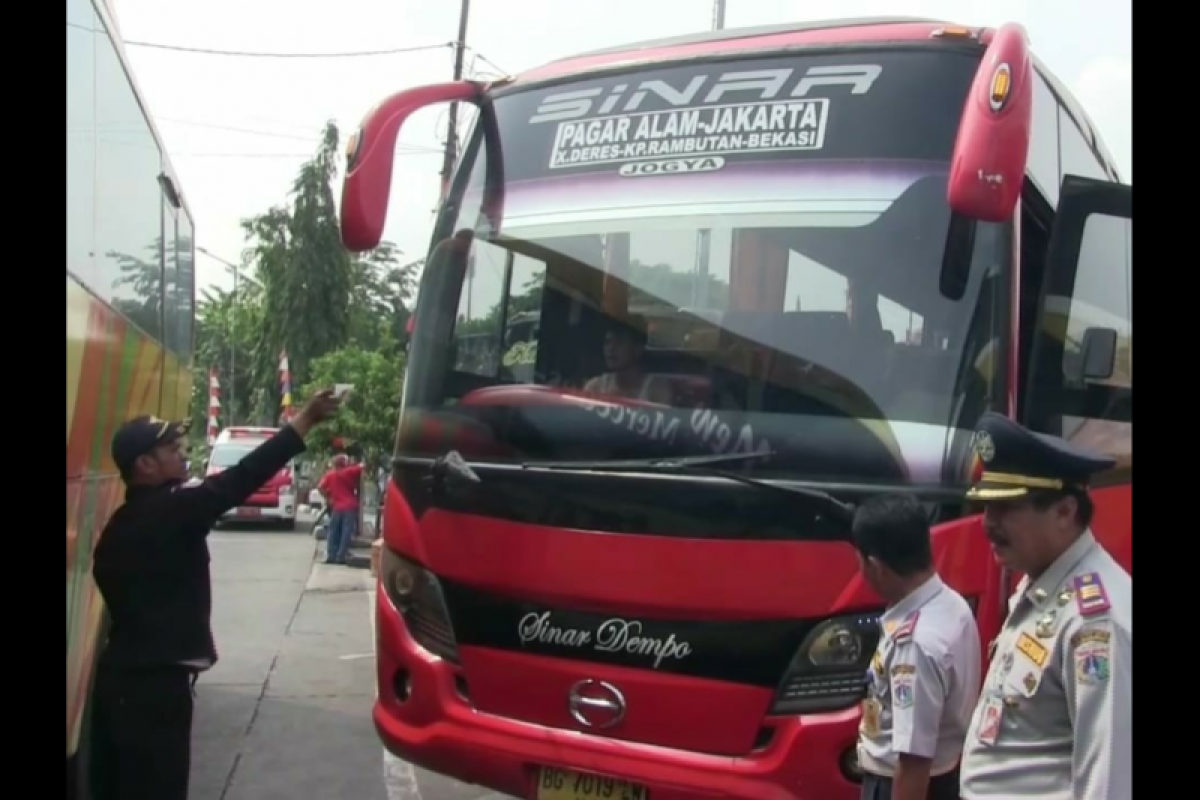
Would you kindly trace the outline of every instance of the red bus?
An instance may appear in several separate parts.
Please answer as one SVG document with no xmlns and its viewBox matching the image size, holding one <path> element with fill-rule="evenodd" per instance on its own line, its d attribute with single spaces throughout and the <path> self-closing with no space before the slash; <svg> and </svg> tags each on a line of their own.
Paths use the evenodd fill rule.
<svg viewBox="0 0 1200 800">
<path fill-rule="evenodd" d="M 861 582 L 847 530 L 850 506 L 873 492 L 912 491 L 928 505 L 940 574 L 973 603 L 986 642 L 998 629 L 1015 576 L 1000 572 L 964 491 L 978 467 L 970 442 L 978 416 L 991 409 L 1117 455 L 1119 464 L 1097 488 L 1096 535 L 1131 570 L 1131 194 L 1085 113 L 1031 52 L 1020 25 L 975 30 L 941 22 L 886 19 L 722 31 L 580 54 L 496 83 L 450 83 L 402 91 L 373 109 L 351 142 L 342 209 L 342 239 L 354 251 L 374 247 L 385 223 L 396 136 L 410 113 L 439 101 L 474 104 L 477 118 L 441 210 L 419 292 L 392 477 L 388 487 L 378 601 L 378 696 L 373 719 L 387 748 L 417 765 L 522 797 L 854 799 L 859 791 L 855 747 L 863 676 L 877 640 L 881 601 Z M 459 359 L 459 336 L 489 334 L 501 348 L 510 318 L 535 312 L 538 324 L 516 359 Z M 638 335 L 606 340 L 619 323 Z"/>
</svg>

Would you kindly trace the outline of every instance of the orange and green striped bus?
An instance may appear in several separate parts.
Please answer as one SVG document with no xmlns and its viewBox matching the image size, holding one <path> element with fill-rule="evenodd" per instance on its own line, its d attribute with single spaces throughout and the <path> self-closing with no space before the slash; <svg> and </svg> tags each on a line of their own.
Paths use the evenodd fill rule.
<svg viewBox="0 0 1200 800">
<path fill-rule="evenodd" d="M 120 421 L 144 412 L 178 419 L 189 415 L 194 321 L 194 253 L 192 216 L 182 198 L 171 164 L 136 84 L 107 0 L 67 0 L 67 663 L 66 678 L 68 798 L 86 799 L 87 722 L 95 656 L 104 634 L 104 611 L 91 577 L 92 553 L 102 527 L 123 498 L 123 487 L 109 454 L 109 440 Z"/>
</svg>

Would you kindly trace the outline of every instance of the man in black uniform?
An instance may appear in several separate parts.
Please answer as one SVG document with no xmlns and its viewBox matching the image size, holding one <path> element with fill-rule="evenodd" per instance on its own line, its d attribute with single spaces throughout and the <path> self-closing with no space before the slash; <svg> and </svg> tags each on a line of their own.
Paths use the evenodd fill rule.
<svg viewBox="0 0 1200 800">
<path fill-rule="evenodd" d="M 100 658 L 95 689 L 93 775 L 93 794 L 96 800 L 184 800 L 188 793 L 193 694 L 196 676 L 216 663 L 217 654 L 210 626 L 211 589 L 207 535 L 221 514 L 244 501 L 290 460 L 305 450 L 304 438 L 314 426 L 333 415 L 341 402 L 328 390 L 317 394 L 288 425 L 233 467 L 188 489 L 185 446 L 187 424 L 143 416 L 123 424 L 112 440 L 112 456 L 127 487 L 126 502 L 113 514 L 95 549 L 93 574 L 112 621 L 108 640 Z"/>
</svg>

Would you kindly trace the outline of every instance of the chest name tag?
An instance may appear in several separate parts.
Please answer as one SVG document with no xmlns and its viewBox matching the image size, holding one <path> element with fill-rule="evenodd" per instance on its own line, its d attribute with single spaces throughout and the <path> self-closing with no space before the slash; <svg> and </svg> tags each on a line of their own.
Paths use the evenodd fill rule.
<svg viewBox="0 0 1200 800">
<path fill-rule="evenodd" d="M 998 697 L 992 697 L 987 700 L 982 710 L 977 733 L 977 738 L 982 744 L 990 746 L 995 744 L 999 736 L 1003 714 L 1003 703 Z"/>
<path fill-rule="evenodd" d="M 1017 647 L 1018 651 L 1031 660 L 1036 666 L 1040 667 L 1044 666 L 1049 653 L 1044 646 L 1035 639 L 1026 633 L 1022 633 L 1017 643 Z"/>
</svg>

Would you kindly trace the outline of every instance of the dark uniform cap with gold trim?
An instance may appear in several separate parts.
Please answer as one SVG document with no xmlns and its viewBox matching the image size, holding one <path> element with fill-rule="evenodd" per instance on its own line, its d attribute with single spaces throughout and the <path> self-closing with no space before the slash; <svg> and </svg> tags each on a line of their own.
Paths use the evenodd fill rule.
<svg viewBox="0 0 1200 800">
<path fill-rule="evenodd" d="M 1114 459 L 1074 446 L 1060 438 L 1031 431 L 1003 415 L 989 412 L 981 417 L 974 434 L 973 447 L 983 464 L 983 471 L 979 481 L 968 490 L 967 498 L 980 501 L 1015 499 L 1036 490 L 1059 491 L 1069 488 L 1087 489 L 1091 476 L 1115 466 Z"/>
<path fill-rule="evenodd" d="M 144 415 L 128 421 L 119 428 L 112 439 L 111 452 L 114 463 L 124 473 L 129 471 L 138 458 L 149 453 L 159 446 L 170 443 L 185 436 L 190 428 L 190 421 L 171 421 L 158 418 L 154 416 Z"/>
</svg>

